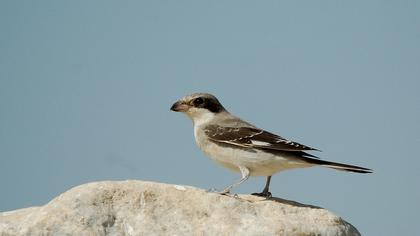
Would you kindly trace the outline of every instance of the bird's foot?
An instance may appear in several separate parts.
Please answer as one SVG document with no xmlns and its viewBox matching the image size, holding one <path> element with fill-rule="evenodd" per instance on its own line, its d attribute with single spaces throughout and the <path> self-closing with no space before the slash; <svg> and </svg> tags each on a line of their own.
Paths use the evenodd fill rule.
<svg viewBox="0 0 420 236">
<path fill-rule="evenodd" d="M 271 198 L 272 196 L 271 192 L 268 191 L 264 192 L 264 191 L 260 193 L 252 193 L 251 195 L 263 197 L 267 198 Z"/>
<path fill-rule="evenodd" d="M 223 192 L 219 192 L 219 194 L 226 196 L 235 198 L 239 198 L 239 195 L 235 193 L 228 192 L 222 191 Z"/>
<path fill-rule="evenodd" d="M 230 193 L 230 190 L 225 189 L 225 190 L 217 192 L 219 193 L 219 194 L 228 196 L 233 194 Z"/>
<path fill-rule="evenodd" d="M 238 195 L 236 194 L 232 194 L 230 191 L 230 189 L 226 189 L 222 191 L 220 191 L 215 188 L 211 188 L 207 190 L 206 191 L 206 192 L 213 193 L 215 193 L 227 196 L 231 196 L 238 197 Z"/>
<path fill-rule="evenodd" d="M 219 194 L 232 197 L 236 198 L 240 197 L 238 196 L 240 195 L 233 193 L 230 192 L 231 188 L 227 188 L 223 190 L 224 191 L 219 192 Z"/>
</svg>

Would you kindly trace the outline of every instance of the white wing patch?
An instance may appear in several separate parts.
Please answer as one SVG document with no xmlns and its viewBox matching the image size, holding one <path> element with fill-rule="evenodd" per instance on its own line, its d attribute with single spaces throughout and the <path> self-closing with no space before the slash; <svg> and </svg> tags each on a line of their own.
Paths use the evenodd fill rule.
<svg viewBox="0 0 420 236">
<path fill-rule="evenodd" d="M 254 145 L 261 146 L 271 146 L 271 144 L 267 142 L 252 140 L 251 139 L 251 143 Z"/>
</svg>

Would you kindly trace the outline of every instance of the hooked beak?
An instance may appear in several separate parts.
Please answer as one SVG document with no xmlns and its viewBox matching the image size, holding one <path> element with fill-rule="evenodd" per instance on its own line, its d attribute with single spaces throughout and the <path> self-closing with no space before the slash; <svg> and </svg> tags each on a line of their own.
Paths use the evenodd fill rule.
<svg viewBox="0 0 420 236">
<path fill-rule="evenodd" d="M 178 101 L 172 105 L 170 109 L 171 110 L 177 112 L 185 112 L 189 109 L 189 105 L 188 105 L 181 101 Z"/>
</svg>

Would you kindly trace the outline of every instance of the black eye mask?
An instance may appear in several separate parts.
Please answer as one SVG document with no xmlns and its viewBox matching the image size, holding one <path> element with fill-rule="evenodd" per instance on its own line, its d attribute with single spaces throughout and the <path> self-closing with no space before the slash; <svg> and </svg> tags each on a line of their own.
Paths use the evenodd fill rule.
<svg viewBox="0 0 420 236">
<path fill-rule="evenodd" d="M 223 110 L 224 109 L 223 107 L 219 102 L 212 99 L 211 99 L 200 97 L 193 99 L 193 106 L 199 108 L 203 108 L 208 110 L 214 113 L 217 113 Z"/>
</svg>

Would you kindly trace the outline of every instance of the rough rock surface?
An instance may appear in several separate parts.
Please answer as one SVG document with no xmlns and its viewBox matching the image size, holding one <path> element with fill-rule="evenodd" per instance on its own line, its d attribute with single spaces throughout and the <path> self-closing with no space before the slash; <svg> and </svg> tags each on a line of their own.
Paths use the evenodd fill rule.
<svg viewBox="0 0 420 236">
<path fill-rule="evenodd" d="M 226 196 L 191 187 L 140 181 L 131 180 L 116 182 L 111 181 L 90 183 L 73 188 L 57 197 L 44 206 L 27 208 L 14 211 L 0 213 L 0 235 L 152 235 L 300 235 L 324 235 L 328 236 L 339 235 L 360 235 L 356 228 L 325 209 L 277 198 L 267 199 L 250 195 Z"/>
</svg>

